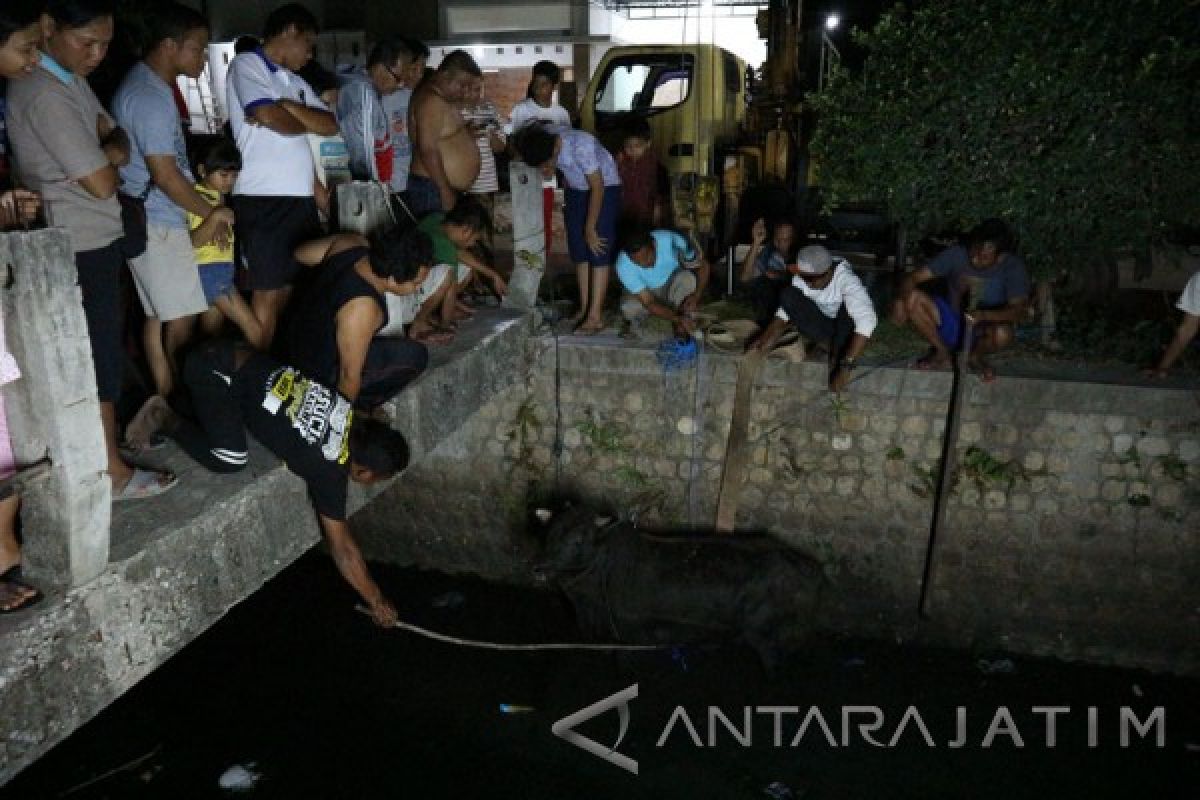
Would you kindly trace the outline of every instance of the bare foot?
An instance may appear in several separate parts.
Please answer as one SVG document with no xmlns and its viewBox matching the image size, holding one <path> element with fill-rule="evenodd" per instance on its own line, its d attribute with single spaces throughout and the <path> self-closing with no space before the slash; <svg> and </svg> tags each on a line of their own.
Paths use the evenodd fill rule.
<svg viewBox="0 0 1200 800">
<path fill-rule="evenodd" d="M 589 317 L 576 327 L 575 333 L 581 335 L 592 335 L 604 330 L 606 326 L 603 320 L 597 320 Z"/>
<path fill-rule="evenodd" d="M 418 330 L 415 325 L 409 330 L 409 339 L 429 345 L 442 345 L 447 344 L 454 339 L 454 332 L 440 328 L 428 326 Z"/>
<path fill-rule="evenodd" d="M 142 449 L 148 447 L 154 434 L 159 432 L 173 416 L 173 412 L 170 408 L 165 398 L 160 395 L 155 394 L 148 399 L 130 422 L 126 428 L 125 439 L 129 446 L 135 449 Z"/>
<path fill-rule="evenodd" d="M 970 358 L 969 365 L 972 369 L 977 370 L 983 383 L 993 383 L 996 377 L 995 369 L 987 360 L 980 356 Z"/>
<path fill-rule="evenodd" d="M 918 359 L 915 365 L 919 370 L 925 371 L 945 369 L 950 366 L 952 360 L 949 353 L 944 350 L 931 349 L 924 356 Z"/>
</svg>

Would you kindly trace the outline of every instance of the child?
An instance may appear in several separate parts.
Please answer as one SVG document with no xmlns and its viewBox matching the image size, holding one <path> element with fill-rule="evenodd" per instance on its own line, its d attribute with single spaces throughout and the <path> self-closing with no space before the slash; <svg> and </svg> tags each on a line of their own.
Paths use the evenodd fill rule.
<svg viewBox="0 0 1200 800">
<path fill-rule="evenodd" d="M 525 99 L 515 105 L 511 113 L 511 131 L 515 132 L 533 122 L 571 127 L 570 114 L 553 99 L 562 75 L 559 68 L 553 61 L 543 60 L 536 63 L 533 68 Z M 555 178 L 552 174 L 543 181 L 543 219 L 547 255 L 551 251 L 553 236 L 553 209 L 556 184 Z"/>
<path fill-rule="evenodd" d="M 577 325 L 575 332 L 584 335 L 596 333 L 604 329 L 603 308 L 615 247 L 616 224 L 621 204 L 621 182 L 615 161 L 610 153 L 594 136 L 584 131 L 531 124 L 513 134 L 514 149 L 527 164 L 540 168 L 544 175 L 553 175 L 556 168 L 563 172 L 567 184 L 564 206 L 564 218 L 570 256 L 576 266 L 581 309 L 574 319 Z"/>
<path fill-rule="evenodd" d="M 622 123 L 623 138 L 621 151 L 617 154 L 616 161 L 622 187 L 622 223 L 630 229 L 643 228 L 655 229 L 663 225 L 663 196 L 659 184 L 659 162 L 652 148 L 652 133 L 648 120 L 643 116 L 629 113 Z"/>
<path fill-rule="evenodd" d="M 435 265 L 446 265 L 451 268 L 449 289 L 441 300 L 441 323 L 452 330 L 453 323 L 470 315 L 472 310 L 459 301 L 459 292 L 465 288 L 474 271 L 489 280 L 498 295 L 507 294 L 507 284 L 499 273 L 471 251 L 491 224 L 481 205 L 472 198 L 463 198 L 449 213 L 434 212 L 423 218 L 417 229 L 428 234 L 433 244 Z M 418 340 L 425 340 L 435 330 L 429 318 L 431 309 L 424 305 L 410 329 L 410 336 Z M 440 343 L 435 337 L 430 343 Z"/>
<path fill-rule="evenodd" d="M 222 207 L 222 197 L 232 191 L 241 167 L 241 154 L 233 142 L 222 139 L 212 145 L 196 165 L 196 173 L 201 180 L 194 188 L 218 209 L 203 219 L 189 212 L 187 218 L 202 285 L 210 307 L 200 318 L 201 329 L 209 337 L 218 335 L 225 320 L 230 320 L 240 329 L 249 344 L 257 350 L 265 350 L 269 344 L 265 339 L 263 327 L 234 285 L 233 211 Z"/>
</svg>

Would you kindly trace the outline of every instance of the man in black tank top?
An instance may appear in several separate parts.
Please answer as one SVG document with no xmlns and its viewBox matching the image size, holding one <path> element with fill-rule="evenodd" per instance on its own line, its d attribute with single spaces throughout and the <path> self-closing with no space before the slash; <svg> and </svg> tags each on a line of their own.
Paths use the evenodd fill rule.
<svg viewBox="0 0 1200 800">
<path fill-rule="evenodd" d="M 396 620 L 396 611 L 373 580 L 347 523 L 347 480 L 369 485 L 390 478 L 408 466 L 409 450 L 403 435 L 372 418 L 357 416 L 347 399 L 330 387 L 277 360 L 226 341 L 213 341 L 197 347 L 184 364 L 183 381 L 191 397 L 199 427 L 175 418 L 170 421 L 171 434 L 191 457 L 212 471 L 229 473 L 243 469 L 249 461 L 246 430 L 305 482 L 338 570 L 366 603 L 376 623 L 390 628 Z"/>
<path fill-rule="evenodd" d="M 358 234 L 338 234 L 302 244 L 295 253 L 298 262 L 317 270 L 309 285 L 295 303 L 289 338 L 289 360 L 302 371 L 331 386 L 358 408 L 371 409 L 391 398 L 426 368 L 429 354 L 424 344 L 401 337 L 377 337 L 389 318 L 384 294 L 414 294 L 426 277 L 434 258 L 430 237 L 417 230 L 402 234 L 391 230 L 368 239 Z"/>
</svg>

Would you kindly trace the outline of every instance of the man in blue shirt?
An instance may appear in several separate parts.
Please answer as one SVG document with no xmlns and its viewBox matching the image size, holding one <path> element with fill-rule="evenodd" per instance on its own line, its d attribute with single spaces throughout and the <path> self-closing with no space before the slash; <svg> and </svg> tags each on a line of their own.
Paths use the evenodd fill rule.
<svg viewBox="0 0 1200 800">
<path fill-rule="evenodd" d="M 900 325 L 909 324 L 932 345 L 930 352 L 917 362 L 920 369 L 944 367 L 950 363 L 953 353 L 961 346 L 965 327 L 964 312 L 976 322 L 973 341 L 969 343 L 972 366 L 978 368 L 985 382 L 993 380 L 996 374 L 984 357 L 1009 345 L 1014 337 L 1015 326 L 1025 313 L 1030 291 L 1030 282 L 1023 260 L 1013 252 L 1011 232 L 1002 220 L 990 219 L 978 225 L 968 234 L 965 245 L 956 245 L 942 252 L 927 265 L 907 275 L 901 285 L 892 309 L 892 321 Z M 935 278 L 945 279 L 946 294 L 937 294 L 917 287 Z"/>
<path fill-rule="evenodd" d="M 176 373 L 175 354 L 190 336 L 197 315 L 208 308 L 195 261 L 185 211 L 204 219 L 215 214 L 220 221 L 219 236 L 229 238 L 234 215 L 227 208 L 215 207 L 196 191 L 188 160 L 185 139 L 172 87 L 180 74 L 198 79 L 206 63 L 209 31 L 206 19 L 197 11 L 175 3 L 164 4 L 148 19 L 150 34 L 145 59 L 132 67 L 113 98 L 113 112 L 118 124 L 128 133 L 131 142 L 129 163 L 121 168 L 122 192 L 131 197 L 144 199 L 147 228 L 146 251 L 129 262 L 147 320 L 144 331 L 144 344 L 157 395 L 152 401 L 158 405 L 173 391 Z"/>
<path fill-rule="evenodd" d="M 693 314 L 699 305 L 710 278 L 710 267 L 699 248 L 681 235 L 672 231 L 643 229 L 629 234 L 616 262 L 616 272 L 626 292 L 621 301 L 621 313 L 631 324 L 652 315 L 671 321 L 677 336 L 690 335 L 695 329 Z"/>
</svg>

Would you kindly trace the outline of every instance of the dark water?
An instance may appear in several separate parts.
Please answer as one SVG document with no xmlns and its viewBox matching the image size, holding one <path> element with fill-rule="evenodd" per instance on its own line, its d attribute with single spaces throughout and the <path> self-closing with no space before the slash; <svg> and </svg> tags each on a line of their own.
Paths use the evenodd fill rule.
<svg viewBox="0 0 1200 800">
<path fill-rule="evenodd" d="M 465 649 L 371 627 L 325 555 L 314 552 L 300 561 L 2 791 L 4 797 L 53 798 L 117 766 L 154 752 L 141 764 L 67 796 L 74 798 L 198 798 L 231 796 L 216 786 L 220 773 L 233 764 L 255 761 L 264 778 L 248 796 L 263 798 L 759 798 L 776 781 L 807 800 L 859 798 L 1200 798 L 1200 683 L 1133 672 L 1015 659 L 1012 672 L 985 676 L 971 654 L 832 639 L 814 642 L 813 650 L 768 678 L 749 652 L 737 647 L 621 657 L 575 653 L 509 654 Z M 578 640 L 569 609 L 554 596 L 408 570 L 376 570 L 408 620 L 462 636 L 524 642 Z M 640 762 L 636 777 L 552 735 L 552 722 L 636 683 L 640 689 L 620 752 Z M 843 706 L 879 706 L 885 721 L 874 737 L 886 745 L 909 706 L 915 706 L 936 747 L 929 747 L 911 717 L 895 747 L 873 747 L 856 730 L 871 718 L 851 711 L 848 746 L 841 744 Z M 752 713 L 751 746 L 742 746 L 717 719 L 716 746 L 707 747 L 709 706 L 716 706 L 740 729 L 745 706 L 795 706 L 799 713 L 780 712 L 781 746 L 775 747 L 772 712 Z M 1119 747 L 1119 708 L 1127 704 L 1144 720 L 1156 705 L 1165 709 L 1165 748 L 1133 735 L 1129 748 Z M 1008 707 L 1024 747 L 1001 733 L 986 750 L 981 743 L 1000 706 Z M 580 731 L 608 745 L 617 739 L 617 713 L 609 712 L 582 725 Z M 1070 706 L 1057 720 L 1057 745 L 1046 748 L 1046 714 L 1033 714 L 1033 706 Z M 704 746 L 698 748 L 678 719 L 661 747 L 657 746 L 676 706 L 684 706 Z M 803 716 L 815 705 L 839 746 L 830 746 L 814 718 L 797 746 L 791 746 Z M 966 707 L 967 745 L 955 749 L 957 707 Z M 1088 706 L 1098 708 L 1097 748 L 1087 746 Z M 458 608 L 436 608 L 432 601 L 452 590 L 466 599 Z M 529 713 L 501 714 L 501 702 L 534 707 Z"/>
</svg>

